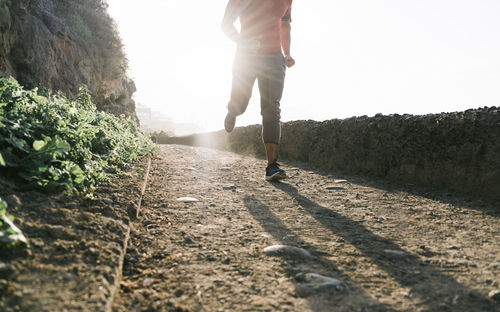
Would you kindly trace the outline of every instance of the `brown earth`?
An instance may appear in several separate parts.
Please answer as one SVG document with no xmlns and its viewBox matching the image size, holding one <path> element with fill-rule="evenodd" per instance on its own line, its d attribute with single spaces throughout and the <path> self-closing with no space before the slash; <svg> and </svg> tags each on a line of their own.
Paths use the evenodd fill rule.
<svg viewBox="0 0 500 312">
<path fill-rule="evenodd" d="M 35 195 L 24 196 L 22 208 L 11 210 L 32 243 L 31 249 L 7 260 L 14 272 L 4 283 L 2 297 L 7 311 L 33 311 L 33 306 L 42 311 L 82 310 L 103 312 L 112 297 L 113 285 L 121 277 L 116 273 L 130 216 L 131 232 L 125 259 L 119 293 L 114 298 L 113 311 L 500 311 L 500 295 L 495 293 L 500 287 L 500 234 L 498 205 L 477 200 L 460 199 L 449 194 L 429 194 L 358 176 L 341 176 L 334 172 L 326 172 L 298 163 L 287 163 L 283 166 L 291 177 L 282 183 L 270 183 L 263 180 L 264 160 L 203 148 L 169 145 L 161 146 L 153 161 L 139 219 L 134 219 L 136 201 L 139 196 L 144 164 L 138 167 L 138 173 L 125 179 L 121 178 L 101 189 L 95 200 L 50 197 L 44 207 L 53 207 L 43 213 L 33 207 L 41 206 Z M 311 282 L 311 272 L 335 279 L 322 287 Z M 277 244 L 295 247 L 268 256 L 263 249 Z M 196 202 L 178 202 L 180 197 L 194 197 Z"/>
<path fill-rule="evenodd" d="M 135 223 L 126 257 L 121 291 L 114 304 L 114 311 L 468 311 L 500 311 L 500 303 L 488 298 L 490 292 L 500 288 L 500 252 L 498 214 L 492 204 L 454 200 L 447 197 L 432 199 L 359 177 L 347 177 L 315 170 L 299 164 L 285 164 L 291 178 L 283 183 L 268 183 L 263 180 L 263 160 L 207 149 L 171 145 L 162 147 L 153 162 L 149 185 L 144 196 L 141 221 Z M 313 256 L 305 257 L 295 254 L 271 257 L 264 254 L 263 249 L 276 243 L 303 248 Z M 303 280 L 306 273 L 315 273 L 338 279 L 341 287 L 308 288 Z M 193 197 L 200 201 L 189 203 L 176 201 L 181 197 Z M 347 183 L 337 184 L 334 179 L 348 179 Z"/>
<path fill-rule="evenodd" d="M 137 163 L 123 173 L 114 177 L 113 182 L 101 185 L 93 200 L 80 196 L 48 195 L 36 192 L 16 192 L 6 189 L 0 190 L 0 196 L 9 202 L 8 214 L 15 216 L 15 224 L 22 229 L 30 244 L 30 248 L 0 249 L 0 311 L 103 311 L 114 293 L 115 281 L 119 279 L 119 265 L 123 258 L 123 247 L 129 231 L 130 215 L 135 215 L 135 207 L 138 199 L 144 173 L 144 160 Z M 11 199 L 17 195 L 18 203 Z"/>
</svg>

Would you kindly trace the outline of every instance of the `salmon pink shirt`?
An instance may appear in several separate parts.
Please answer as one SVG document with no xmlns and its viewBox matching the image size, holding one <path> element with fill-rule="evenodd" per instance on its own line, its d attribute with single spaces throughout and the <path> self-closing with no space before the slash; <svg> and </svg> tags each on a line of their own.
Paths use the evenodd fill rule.
<svg viewBox="0 0 500 312">
<path fill-rule="evenodd" d="M 258 54 L 266 54 L 281 53 L 281 42 L 280 37 L 281 23 L 282 19 L 286 20 L 290 19 L 292 0 L 253 0 L 245 10 L 239 15 L 241 26 L 240 34 L 244 39 L 257 38 L 261 38 L 260 41 L 261 45 Z"/>
</svg>

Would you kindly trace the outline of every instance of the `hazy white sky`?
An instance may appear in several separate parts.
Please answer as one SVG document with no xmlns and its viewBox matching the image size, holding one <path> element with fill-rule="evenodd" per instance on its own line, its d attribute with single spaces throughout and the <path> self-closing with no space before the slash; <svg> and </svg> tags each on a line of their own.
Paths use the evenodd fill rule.
<svg viewBox="0 0 500 312">
<path fill-rule="evenodd" d="M 422 114 L 454 111 L 485 106 L 500 106 L 500 0 L 293 0 L 292 53 L 297 62 L 296 66 L 288 70 L 281 107 L 283 121 L 306 119 L 320 120 L 365 115 L 399 113 Z M 232 61 L 235 45 L 221 33 L 220 23 L 227 0 L 108 0 L 110 14 L 117 22 L 129 61 L 131 76 L 137 84 L 136 102 L 162 112 L 176 122 L 197 122 L 207 130 L 222 130 L 230 89 Z M 246 113 L 237 119 L 237 126 L 261 123 L 259 99 L 256 84 L 253 97 Z"/>
</svg>

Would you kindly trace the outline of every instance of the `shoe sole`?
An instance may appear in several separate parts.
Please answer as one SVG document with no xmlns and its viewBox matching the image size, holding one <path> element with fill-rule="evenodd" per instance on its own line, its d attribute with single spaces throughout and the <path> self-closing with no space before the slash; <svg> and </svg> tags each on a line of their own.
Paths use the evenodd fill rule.
<svg viewBox="0 0 500 312">
<path fill-rule="evenodd" d="M 282 172 L 278 172 L 271 176 L 265 176 L 265 180 L 268 181 L 277 181 L 282 180 L 287 178 L 287 177 L 286 173 Z"/>
</svg>

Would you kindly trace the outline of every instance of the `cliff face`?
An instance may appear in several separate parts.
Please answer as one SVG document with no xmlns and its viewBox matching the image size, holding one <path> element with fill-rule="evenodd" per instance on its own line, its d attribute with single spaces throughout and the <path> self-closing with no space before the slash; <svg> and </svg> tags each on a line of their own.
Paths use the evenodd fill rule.
<svg viewBox="0 0 500 312">
<path fill-rule="evenodd" d="M 107 13 L 104 0 L 0 0 L 0 76 L 12 76 L 27 88 L 38 87 L 43 90 L 61 91 L 70 98 L 76 97 L 80 86 L 86 85 L 91 93 L 94 101 L 99 109 L 116 114 L 135 115 L 135 104 L 131 97 L 135 90 L 134 82 L 126 76 L 127 63 L 115 25 Z"/>
</svg>

